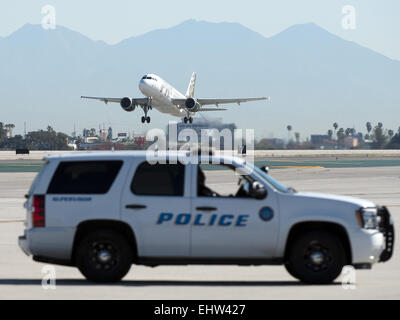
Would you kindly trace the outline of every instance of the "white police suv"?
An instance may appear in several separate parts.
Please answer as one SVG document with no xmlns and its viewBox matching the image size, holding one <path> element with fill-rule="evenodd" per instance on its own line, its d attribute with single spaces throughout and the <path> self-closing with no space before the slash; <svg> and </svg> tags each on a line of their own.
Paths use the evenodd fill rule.
<svg viewBox="0 0 400 320">
<path fill-rule="evenodd" d="M 35 179 L 27 196 L 27 219 L 25 233 L 19 239 L 20 248 L 36 261 L 77 267 L 88 280 L 103 282 L 118 281 L 126 275 L 133 263 L 151 266 L 170 264 L 176 265 L 197 264 L 283 265 L 293 277 L 309 283 L 329 283 L 339 276 L 344 265 L 352 265 L 358 268 L 370 268 L 374 263 L 388 261 L 393 253 L 394 229 L 388 210 L 369 201 L 349 197 L 299 192 L 281 185 L 264 170 L 255 167 L 241 158 L 211 155 L 201 156 L 195 155 L 197 161 L 189 161 L 186 153 L 167 152 L 162 162 L 158 153 L 134 152 L 111 152 L 79 153 L 46 157 L 45 165 Z"/>
</svg>

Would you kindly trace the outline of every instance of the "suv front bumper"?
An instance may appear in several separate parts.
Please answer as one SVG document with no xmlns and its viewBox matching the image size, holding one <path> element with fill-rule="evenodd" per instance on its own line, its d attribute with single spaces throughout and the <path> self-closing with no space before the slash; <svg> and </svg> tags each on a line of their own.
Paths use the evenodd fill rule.
<svg viewBox="0 0 400 320">
<path fill-rule="evenodd" d="M 383 234 L 385 241 L 385 248 L 380 255 L 379 262 L 385 262 L 391 259 L 393 254 L 394 246 L 394 237 L 395 239 L 394 230 L 394 226 L 393 221 L 388 210 L 385 206 L 383 206 L 378 208 L 378 215 L 381 219 L 379 225 L 379 231 Z"/>
</svg>

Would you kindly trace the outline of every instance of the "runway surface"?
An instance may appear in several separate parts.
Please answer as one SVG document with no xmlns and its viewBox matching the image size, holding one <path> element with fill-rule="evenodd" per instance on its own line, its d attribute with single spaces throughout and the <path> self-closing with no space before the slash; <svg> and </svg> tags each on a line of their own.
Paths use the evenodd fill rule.
<svg viewBox="0 0 400 320">
<path fill-rule="evenodd" d="M 356 285 L 354 289 L 343 289 L 340 277 L 334 284 L 315 286 L 302 284 L 291 277 L 282 266 L 259 266 L 255 267 L 237 266 L 164 266 L 153 268 L 135 265 L 121 283 L 106 285 L 98 285 L 87 282 L 76 268 L 55 266 L 57 279 L 55 290 L 41 288 L 43 264 L 34 262 L 22 253 L 17 244 L 17 237 L 22 234 L 25 215 L 22 205 L 24 201 L 23 195 L 27 192 L 36 172 L 0 172 L 0 299 L 400 299 L 400 267 L 399 240 L 396 241 L 394 255 L 390 262 L 374 265 L 372 270 L 356 270 Z M 387 205 L 394 219 L 396 230 L 400 230 L 400 166 L 380 166 L 380 167 L 336 168 L 308 168 L 272 169 L 270 174 L 283 183 L 300 191 L 316 191 L 349 195 L 371 200 L 382 205 Z M 221 172 L 214 171 L 210 182 L 223 185 L 228 183 Z"/>
<path fill-rule="evenodd" d="M 302 158 L 298 157 L 292 158 L 271 158 L 261 157 L 259 158 L 255 158 L 254 162 L 256 166 L 267 166 L 273 169 L 298 168 L 344 168 L 377 167 L 400 166 L 400 157 L 384 157 L 386 158 L 378 157 L 371 158 L 349 157 L 327 157 L 308 157 Z M 39 172 L 44 162 L 40 160 L 0 160 L 0 172 Z"/>
</svg>

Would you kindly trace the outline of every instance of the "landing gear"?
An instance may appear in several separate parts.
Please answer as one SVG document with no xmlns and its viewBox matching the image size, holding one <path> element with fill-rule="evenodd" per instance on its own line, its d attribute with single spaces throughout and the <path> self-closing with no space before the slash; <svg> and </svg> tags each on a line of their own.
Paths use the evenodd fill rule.
<svg viewBox="0 0 400 320">
<path fill-rule="evenodd" d="M 150 123 L 151 118 L 147 116 L 148 117 L 142 116 L 141 121 L 143 123 L 148 122 L 146 123 Z"/>
<path fill-rule="evenodd" d="M 189 123 L 187 122 L 192 123 L 193 122 L 193 118 L 189 116 L 190 117 L 184 117 L 183 122 L 185 123 Z"/>
<path fill-rule="evenodd" d="M 151 119 L 148 115 L 147 117 L 148 111 L 152 109 L 152 98 L 148 98 L 148 102 L 144 105 L 143 104 L 142 108 L 145 114 L 146 115 L 142 116 L 141 121 L 143 123 L 148 122 L 146 123 L 150 123 Z"/>
</svg>

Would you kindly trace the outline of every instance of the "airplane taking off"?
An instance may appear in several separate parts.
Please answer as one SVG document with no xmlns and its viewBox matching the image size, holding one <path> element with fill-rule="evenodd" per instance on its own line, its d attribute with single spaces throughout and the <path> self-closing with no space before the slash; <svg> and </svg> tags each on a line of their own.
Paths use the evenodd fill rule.
<svg viewBox="0 0 400 320">
<path fill-rule="evenodd" d="M 221 111 L 226 110 L 217 107 L 221 104 L 237 103 L 239 105 L 244 102 L 264 100 L 268 99 L 267 97 L 255 98 L 221 99 L 200 99 L 194 98 L 194 91 L 196 79 L 196 72 L 192 74 L 185 96 L 165 81 L 160 77 L 154 74 L 148 74 L 142 77 L 139 83 L 139 90 L 147 97 L 143 98 L 127 98 L 129 97 L 119 98 L 95 97 L 81 96 L 81 98 L 100 100 L 107 104 L 109 102 L 119 103 L 124 110 L 130 112 L 139 106 L 143 109 L 145 115 L 141 119 L 142 123 L 150 123 L 150 118 L 147 114 L 153 107 L 160 112 L 183 118 L 183 122 L 190 123 L 194 122 L 192 117 L 196 112 L 209 111 Z M 203 108 L 205 105 L 216 105 L 217 108 Z"/>
</svg>

